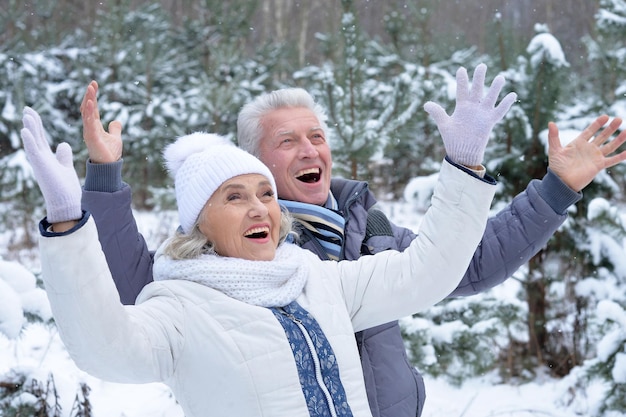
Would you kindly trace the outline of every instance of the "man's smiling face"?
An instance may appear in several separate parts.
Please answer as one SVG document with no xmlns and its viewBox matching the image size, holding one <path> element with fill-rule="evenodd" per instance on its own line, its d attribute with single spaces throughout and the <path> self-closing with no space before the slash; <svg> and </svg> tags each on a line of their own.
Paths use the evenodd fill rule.
<svg viewBox="0 0 626 417">
<path fill-rule="evenodd" d="M 319 121 L 313 112 L 306 108 L 282 108 L 271 112 L 264 116 L 262 121 L 263 137 L 259 147 L 261 160 L 268 166 L 275 178 L 279 198 L 289 200 L 319 205 L 324 205 L 329 195 L 332 164 L 331 152 L 327 141 L 326 134 L 323 130 Z"/>
</svg>

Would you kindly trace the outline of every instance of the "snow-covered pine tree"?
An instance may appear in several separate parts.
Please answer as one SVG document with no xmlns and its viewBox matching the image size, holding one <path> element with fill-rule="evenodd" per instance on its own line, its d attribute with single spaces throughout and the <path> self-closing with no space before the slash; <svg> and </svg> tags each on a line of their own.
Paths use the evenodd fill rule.
<svg viewBox="0 0 626 417">
<path fill-rule="evenodd" d="M 624 257 L 626 237 L 626 223 L 619 207 L 609 200 L 599 197 L 590 201 L 586 210 L 586 217 L 577 222 L 577 239 L 573 255 L 580 266 L 579 277 L 576 281 L 575 293 L 580 312 L 578 322 L 585 324 L 577 329 L 580 337 L 579 345 L 586 360 L 572 371 L 566 380 L 567 394 L 563 401 L 573 403 L 585 414 L 596 416 L 607 416 L 623 415 L 626 409 L 626 262 Z M 589 401 L 588 388 L 593 382 L 599 382 L 600 395 L 592 397 L 593 401 Z"/>
<path fill-rule="evenodd" d="M 397 56 L 396 62 L 380 59 L 382 69 L 391 64 L 396 64 L 385 71 L 390 76 L 406 78 L 410 83 L 407 88 L 395 82 L 394 86 L 403 87 L 407 91 L 405 100 L 413 101 L 417 106 L 416 110 L 384 145 L 384 157 L 392 171 L 389 174 L 395 197 L 399 197 L 404 187 L 412 178 L 431 174 L 438 171 L 445 152 L 439 133 L 435 125 L 423 108 L 423 104 L 429 100 L 437 102 L 451 111 L 454 104 L 453 90 L 449 89 L 450 81 L 450 68 L 455 69 L 471 60 L 474 50 L 461 48 L 458 42 L 450 43 L 438 38 L 433 40 L 432 15 L 433 11 L 432 0 L 418 3 L 407 3 L 400 12 L 396 7 L 384 16 L 384 29 L 391 40 L 387 57 Z M 396 97 L 403 97 L 403 90 L 395 92 Z M 391 73 L 395 66 L 398 71 Z M 408 26 L 413 30 L 405 30 Z"/>
<path fill-rule="evenodd" d="M 413 355 L 418 364 L 434 374 L 444 374 L 457 382 L 468 376 L 479 374 L 498 367 L 504 378 L 515 377 L 528 378 L 533 376 L 538 364 L 546 365 L 558 373 L 565 374 L 577 361 L 570 358 L 576 350 L 569 338 L 573 333 L 565 331 L 567 336 L 561 336 L 559 320 L 562 312 L 571 310 L 572 303 L 553 303 L 556 288 L 562 288 L 563 276 L 555 273 L 554 262 L 568 262 L 555 257 L 552 251 L 557 243 L 553 240 L 548 247 L 515 273 L 513 278 L 488 293 L 444 303 L 420 316 L 434 323 L 433 327 L 408 324 L 405 329 L 412 348 Z M 560 108 L 560 91 L 565 70 L 568 66 L 558 41 L 542 26 L 537 26 L 537 34 L 529 44 L 526 55 L 519 57 L 515 67 L 505 71 L 511 87 L 505 89 L 518 92 L 520 104 L 513 107 L 502 124 L 494 129 L 494 137 L 488 149 L 486 160 L 488 171 L 498 178 L 500 187 L 493 209 L 494 213 L 502 208 L 527 186 L 531 179 L 544 177 L 547 166 L 545 135 L 548 121 L 555 120 Z M 557 246 L 557 254 L 564 255 Z"/>
<path fill-rule="evenodd" d="M 626 79 L 626 0 L 600 0 L 598 10 L 595 16 L 595 28 L 594 35 L 583 38 L 588 50 L 588 59 L 590 63 L 590 75 L 594 91 L 604 105 L 610 105 L 625 94 L 624 80 Z"/>
<path fill-rule="evenodd" d="M 190 113 L 184 95 L 180 93 L 181 85 L 184 85 L 189 68 L 188 60 L 182 49 L 174 41 L 174 31 L 168 15 L 156 3 L 133 10 L 127 0 L 111 5 L 111 9 L 105 13 L 101 12 L 94 28 L 91 62 L 86 62 L 83 71 L 100 84 L 99 98 L 100 114 L 105 125 L 113 120 L 120 120 L 123 127 L 125 172 L 125 179 L 135 185 L 133 196 L 138 207 L 145 206 L 149 200 L 148 186 L 160 187 L 166 179 L 160 155 L 165 144 L 186 131 L 187 119 Z"/>
<path fill-rule="evenodd" d="M 624 118 L 626 114 L 626 35 L 626 0 L 602 0 L 598 11 L 595 16 L 595 37 L 588 36 L 583 39 L 587 47 L 590 66 L 590 74 L 592 90 L 588 94 L 596 99 L 590 106 L 590 111 L 607 114 Z M 626 189 L 626 168 L 623 164 L 612 169 L 615 180 L 619 183 L 622 189 Z"/>
<path fill-rule="evenodd" d="M 165 145 L 180 135 L 196 131 L 212 131 L 234 139 L 236 128 L 236 117 L 243 104 L 259 93 L 271 87 L 271 72 L 279 60 L 279 54 L 271 46 L 259 49 L 256 57 L 249 59 L 243 41 L 248 36 L 249 28 L 242 22 L 254 9 L 251 4 L 206 0 L 203 6 L 198 5 L 197 13 L 178 27 L 174 27 L 168 15 L 156 4 L 144 6 L 136 10 L 129 9 L 128 1 L 112 6 L 112 10 L 98 21 L 90 69 L 101 88 L 99 95 L 102 119 L 105 124 L 118 118 L 123 124 L 125 171 L 125 179 L 133 184 L 136 207 L 169 206 L 164 189 L 169 182 L 162 167 L 161 152 Z"/>
<path fill-rule="evenodd" d="M 393 187 L 398 183 L 397 176 L 408 175 L 391 164 L 386 164 L 382 153 L 389 146 L 410 140 L 418 143 L 422 136 L 412 128 L 411 122 L 421 110 L 427 90 L 422 81 L 424 77 L 424 67 L 403 60 L 390 49 L 374 40 L 366 39 L 361 32 L 353 8 L 352 1 L 343 1 L 344 9 L 341 36 L 338 41 L 330 36 L 321 38 L 323 44 L 339 43 L 344 51 L 342 59 L 330 60 L 320 66 L 310 66 L 297 71 L 294 75 L 325 107 L 328 112 L 335 173 L 342 176 L 367 180 L 374 182 L 383 177 L 391 177 L 383 185 Z"/>
<path fill-rule="evenodd" d="M 249 25 L 250 18 L 257 12 L 258 2 L 243 0 L 226 2 L 215 0 L 205 0 L 194 6 L 194 18 L 187 19 L 176 35 L 176 42 L 188 56 L 190 69 L 187 71 L 189 79 L 186 85 L 178 85 L 179 90 L 184 92 L 186 101 L 193 116 L 188 118 L 186 128 L 190 131 L 208 131 L 218 133 L 231 138 L 235 136 L 237 115 L 241 107 L 255 96 L 274 87 L 272 75 L 277 73 L 281 57 L 280 51 L 272 45 L 259 45 L 252 54 L 247 50 L 247 41 L 253 32 Z"/>
<path fill-rule="evenodd" d="M 626 412 L 626 283 L 626 266 L 624 254 L 626 250 L 626 225 L 623 214 L 626 164 L 620 164 L 603 173 L 585 192 L 585 205 L 575 242 L 576 255 L 585 271 L 576 287 L 579 304 L 584 307 L 587 341 L 583 364 L 575 369 L 569 379 L 571 383 L 568 400 L 580 404 L 581 410 L 595 416 L 607 416 L 622 415 Z M 601 0 L 599 9 L 595 17 L 597 37 L 585 39 L 589 52 L 589 57 L 595 76 L 593 95 L 587 106 L 589 113 L 603 112 L 610 115 L 621 116 L 626 108 L 626 37 L 626 2 L 622 0 Z M 588 404 L 587 388 L 590 383 L 599 381 L 604 388 L 603 394 L 596 403 Z"/>
<path fill-rule="evenodd" d="M 0 414 L 4 417 L 36 416 L 39 417 L 61 417 L 63 411 L 60 404 L 60 400 L 52 374 L 48 374 L 48 378 L 46 382 L 40 381 L 29 374 L 23 369 L 10 370 L 7 374 L 0 375 Z"/>
<path fill-rule="evenodd" d="M 556 120 L 556 115 L 564 105 L 561 101 L 562 84 L 567 77 L 565 70 L 569 67 L 559 42 L 544 25 L 536 25 L 536 35 L 529 43 L 526 56 L 519 58 L 516 68 L 507 72 L 520 98 L 520 108 L 513 111 L 507 121 L 509 141 L 506 145 L 506 152 L 489 171 L 499 173 L 499 180 L 504 186 L 502 194 L 497 195 L 499 201 L 509 201 L 525 188 L 532 179 L 544 177 L 547 167 L 547 153 L 543 137 L 549 121 Z M 547 247 L 530 260 L 523 278 L 523 296 L 527 304 L 527 342 L 519 345 L 520 351 L 514 356 L 522 361 L 534 357 L 534 363 L 548 366 L 555 374 L 565 375 L 578 359 L 570 357 L 577 351 L 560 339 L 560 332 L 552 332 L 553 322 L 569 304 L 565 303 L 552 304 L 550 298 L 553 283 L 559 286 L 565 277 L 554 274 L 553 263 L 548 261 L 559 248 L 554 238 Z M 501 151 L 503 144 L 498 144 Z"/>
<path fill-rule="evenodd" d="M 78 128 L 67 115 L 67 93 L 75 83 L 67 80 L 66 64 L 71 61 L 72 57 L 79 49 L 69 50 L 63 47 L 49 47 L 35 51 L 24 51 L 22 42 L 16 41 L 13 49 L 0 54 L 0 146 L 0 204 L 4 205 L 0 213 L 0 231 L 25 232 L 19 236 L 13 236 L 13 244 L 29 246 L 34 244 L 32 233 L 36 233 L 36 221 L 43 216 L 43 200 L 33 178 L 23 152 L 20 131 L 22 127 L 22 113 L 24 106 L 30 106 L 42 115 L 52 148 L 61 142 L 67 142 L 75 148 L 76 141 L 81 140 Z M 30 210 L 23 209 L 29 206 Z"/>
</svg>

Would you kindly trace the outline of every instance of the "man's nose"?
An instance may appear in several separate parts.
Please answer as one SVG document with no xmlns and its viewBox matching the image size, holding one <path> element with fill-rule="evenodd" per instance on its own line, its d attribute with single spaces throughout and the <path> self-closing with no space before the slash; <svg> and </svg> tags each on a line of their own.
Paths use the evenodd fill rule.
<svg viewBox="0 0 626 417">
<path fill-rule="evenodd" d="M 301 156 L 305 158 L 313 158 L 318 156 L 318 153 L 316 148 L 311 142 L 308 138 L 304 138 L 301 142 L 300 153 Z"/>
</svg>

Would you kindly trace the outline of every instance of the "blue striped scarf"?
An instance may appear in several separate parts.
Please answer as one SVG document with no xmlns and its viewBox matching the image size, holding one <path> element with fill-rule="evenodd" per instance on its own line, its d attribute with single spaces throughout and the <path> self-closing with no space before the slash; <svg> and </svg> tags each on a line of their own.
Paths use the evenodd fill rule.
<svg viewBox="0 0 626 417">
<path fill-rule="evenodd" d="M 279 199 L 279 203 L 287 209 L 297 223 L 311 232 L 316 239 L 324 249 L 330 259 L 335 260 L 340 259 L 344 236 L 345 220 L 338 210 L 337 202 L 331 192 L 325 206 L 320 206 L 311 204 Z"/>
</svg>

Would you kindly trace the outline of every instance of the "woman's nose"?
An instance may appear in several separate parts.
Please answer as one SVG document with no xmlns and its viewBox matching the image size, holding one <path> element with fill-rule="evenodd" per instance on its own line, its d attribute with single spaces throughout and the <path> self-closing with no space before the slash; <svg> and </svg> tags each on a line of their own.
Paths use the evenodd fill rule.
<svg viewBox="0 0 626 417">
<path fill-rule="evenodd" d="M 266 215 L 267 215 L 268 211 L 269 211 L 267 207 L 262 201 L 257 198 L 256 198 L 251 202 L 250 215 L 253 217 L 262 217 Z"/>
</svg>

